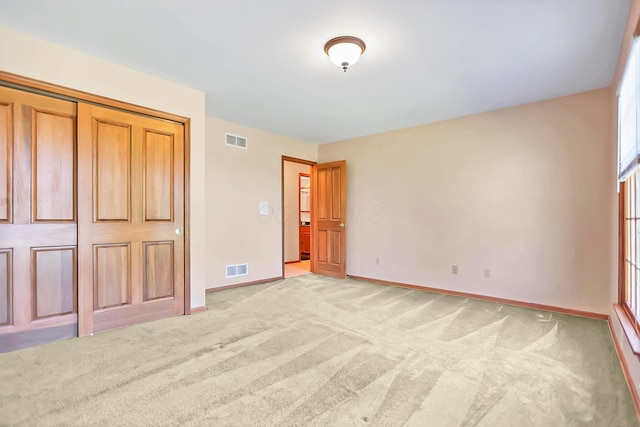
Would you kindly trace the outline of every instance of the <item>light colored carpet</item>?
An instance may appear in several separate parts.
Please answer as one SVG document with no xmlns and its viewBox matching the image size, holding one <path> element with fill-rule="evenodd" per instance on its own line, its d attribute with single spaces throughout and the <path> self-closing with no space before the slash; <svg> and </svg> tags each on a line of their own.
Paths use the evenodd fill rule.
<svg viewBox="0 0 640 427">
<path fill-rule="evenodd" d="M 79 339 L 75 339 L 0 355 L 0 425 L 129 425 L 280 426 L 314 425 L 361 426 L 639 426 L 605 322 L 455 297 L 346 280 L 333 279 L 310 274 L 267 284 L 212 293 L 207 296 L 209 312 L 173 318 Z"/>
</svg>

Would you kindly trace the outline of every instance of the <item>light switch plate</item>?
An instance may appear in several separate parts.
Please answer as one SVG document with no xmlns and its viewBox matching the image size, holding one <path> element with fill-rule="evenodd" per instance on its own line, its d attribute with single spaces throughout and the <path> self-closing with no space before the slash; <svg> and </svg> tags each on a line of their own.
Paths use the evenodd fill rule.
<svg viewBox="0 0 640 427">
<path fill-rule="evenodd" d="M 259 214 L 262 215 L 268 215 L 269 213 L 269 208 L 268 201 L 260 201 L 259 206 Z"/>
</svg>

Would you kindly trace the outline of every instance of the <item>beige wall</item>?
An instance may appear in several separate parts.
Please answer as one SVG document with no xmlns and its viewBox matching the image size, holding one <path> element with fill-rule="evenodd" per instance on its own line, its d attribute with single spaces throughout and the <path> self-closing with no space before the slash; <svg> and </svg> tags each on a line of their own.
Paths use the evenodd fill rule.
<svg viewBox="0 0 640 427">
<path fill-rule="evenodd" d="M 612 154 L 609 145 L 611 108 L 609 88 L 562 98 L 319 146 L 319 162 L 346 159 L 348 166 L 348 274 L 601 313 L 608 313 L 609 305 L 611 207 L 606 203 L 615 194 L 615 184 L 611 180 Z M 451 275 L 452 264 L 459 265 L 459 275 Z M 491 269 L 491 279 L 484 278 L 484 268 Z M 380 265 L 375 264 L 376 257 L 380 257 Z"/>
<path fill-rule="evenodd" d="M 617 270 L 613 270 L 609 283 L 609 315 L 611 319 L 612 328 L 621 347 L 622 355 L 626 362 L 631 376 L 630 380 L 635 388 L 640 392 L 640 361 L 631 348 L 613 307 L 618 301 L 618 293 Z M 640 18 L 640 0 L 633 0 L 628 22 L 614 78 L 613 89 L 618 88 L 627 60 L 634 31 Z M 611 159 L 609 180 L 614 186 L 617 179 L 617 99 L 615 89 L 611 94 L 612 115 L 609 150 Z M 618 252 L 617 248 L 618 236 L 617 203 L 618 199 L 616 193 L 613 197 L 609 198 L 608 203 L 614 215 L 610 223 L 610 233 L 612 237 L 611 251 L 611 262 L 617 266 Z"/>
<path fill-rule="evenodd" d="M 284 222 L 284 237 L 285 261 L 292 261 L 299 260 L 300 256 L 299 239 L 299 173 L 311 174 L 311 169 L 309 165 L 286 161 L 284 164 L 284 208 L 283 212 Z"/>
<path fill-rule="evenodd" d="M 204 93 L 74 51 L 62 47 L 0 26 L 0 70 L 139 105 L 184 116 L 191 118 L 191 217 L 191 307 L 202 307 L 205 302 L 205 261 L 203 256 L 205 251 L 204 226 L 204 157 L 205 139 L 204 130 L 205 100 Z"/>
<path fill-rule="evenodd" d="M 282 276 L 283 249 L 282 242 L 282 155 L 313 161 L 317 158 L 317 146 L 296 140 L 243 126 L 211 117 L 206 117 L 206 185 L 207 247 L 206 251 L 207 265 L 207 289 L 226 285 Z M 249 263 L 249 276 L 225 279 L 225 264 Z M 224 142 L 224 132 L 248 137 L 248 149 L 226 146 Z M 259 216 L 259 201 L 267 201 L 269 205 L 269 215 Z"/>
</svg>

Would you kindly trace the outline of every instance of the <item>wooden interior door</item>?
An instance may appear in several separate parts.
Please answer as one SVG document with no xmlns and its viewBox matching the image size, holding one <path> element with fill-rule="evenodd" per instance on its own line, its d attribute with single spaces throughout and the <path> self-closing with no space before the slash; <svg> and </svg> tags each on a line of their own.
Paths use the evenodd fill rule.
<svg viewBox="0 0 640 427">
<path fill-rule="evenodd" d="M 80 103 L 78 109 L 78 195 L 80 202 L 78 212 L 79 254 L 79 294 L 80 336 L 184 313 L 184 128 L 182 124 L 121 111 Z"/>
<path fill-rule="evenodd" d="M 314 166 L 312 187 L 313 207 L 312 233 L 311 268 L 314 273 L 342 278 L 346 277 L 346 161 L 338 161 Z"/>
<path fill-rule="evenodd" d="M 12 89 L 0 87 L 0 353 L 52 341 L 77 336 L 77 244 L 76 201 L 76 103 L 69 102 Z"/>
</svg>

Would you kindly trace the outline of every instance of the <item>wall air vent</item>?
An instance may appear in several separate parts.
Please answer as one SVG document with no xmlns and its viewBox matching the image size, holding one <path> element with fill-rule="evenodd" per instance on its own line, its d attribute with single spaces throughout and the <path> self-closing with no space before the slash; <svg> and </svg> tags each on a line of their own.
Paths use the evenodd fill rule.
<svg viewBox="0 0 640 427">
<path fill-rule="evenodd" d="M 249 264 L 245 263 L 243 264 L 227 265 L 226 268 L 226 278 L 249 275 L 248 274 L 248 265 Z"/>
<path fill-rule="evenodd" d="M 225 135 L 225 144 L 231 146 L 242 148 L 247 148 L 247 138 L 245 137 L 240 136 L 227 133 Z"/>
</svg>

